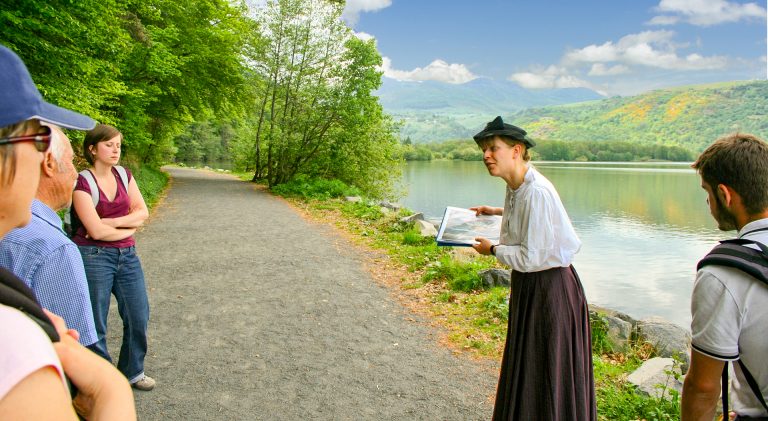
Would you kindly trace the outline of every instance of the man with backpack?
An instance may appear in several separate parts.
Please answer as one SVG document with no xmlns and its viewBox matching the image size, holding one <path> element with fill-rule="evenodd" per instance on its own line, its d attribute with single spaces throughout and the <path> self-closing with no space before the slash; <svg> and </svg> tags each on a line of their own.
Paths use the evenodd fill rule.
<svg viewBox="0 0 768 421">
<path fill-rule="evenodd" d="M 82 259 L 77 247 L 65 234 L 61 226 L 61 220 L 56 212 L 69 207 L 72 201 L 72 191 L 78 174 L 73 164 L 73 149 L 67 136 L 57 126 L 49 125 L 52 137 L 50 149 L 45 153 L 41 166 L 41 175 L 35 199 L 32 203 L 32 219 L 28 225 L 10 231 L 0 242 L 0 266 L 7 268 L 21 279 L 31 289 L 42 306 L 63 318 L 68 326 L 80 332 L 79 342 L 86 346 L 96 343 L 97 337 L 87 281 Z"/>
<path fill-rule="evenodd" d="M 768 325 L 768 247 L 763 246 L 768 243 L 768 144 L 755 136 L 737 133 L 719 139 L 704 151 L 692 166 L 700 174 L 702 187 L 707 193 L 710 210 L 721 231 L 738 230 L 738 240 L 724 241 L 700 262 L 692 295 L 692 351 L 690 367 L 685 379 L 682 397 L 682 421 L 701 420 L 712 421 L 722 389 L 723 411 L 728 414 L 729 401 L 737 420 L 768 420 L 768 407 L 765 400 L 768 395 L 768 335 L 765 330 Z"/>
</svg>

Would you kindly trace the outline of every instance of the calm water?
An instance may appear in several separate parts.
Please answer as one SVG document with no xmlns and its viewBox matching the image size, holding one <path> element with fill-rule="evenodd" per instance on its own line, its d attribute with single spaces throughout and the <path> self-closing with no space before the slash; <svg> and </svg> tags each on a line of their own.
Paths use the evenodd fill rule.
<svg viewBox="0 0 768 421">
<path fill-rule="evenodd" d="M 690 327 L 690 297 L 697 261 L 716 244 L 718 239 L 735 236 L 735 232 L 726 233 L 718 231 L 706 204 L 706 195 L 699 185 L 699 178 L 688 164 L 585 163 L 535 162 L 535 166 L 555 185 L 583 243 L 574 263 L 581 277 L 590 303 L 622 311 L 637 319 L 653 316 L 660 316 L 686 328 Z M 445 206 L 469 207 L 484 204 L 502 207 L 504 196 L 504 182 L 489 176 L 482 162 L 436 161 L 408 163 L 404 170 L 404 183 L 408 190 L 402 205 L 436 219 L 441 217 Z"/>
</svg>

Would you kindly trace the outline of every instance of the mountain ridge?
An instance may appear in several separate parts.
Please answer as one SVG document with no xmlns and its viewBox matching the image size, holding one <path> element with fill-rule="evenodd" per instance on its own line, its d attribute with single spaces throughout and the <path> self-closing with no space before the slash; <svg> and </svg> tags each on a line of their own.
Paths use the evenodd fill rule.
<svg viewBox="0 0 768 421">
<path fill-rule="evenodd" d="M 482 128 L 483 124 L 498 115 L 524 128 L 535 138 L 570 141 L 577 140 L 620 140 L 644 143 L 657 143 L 683 146 L 690 150 L 699 151 L 718 137 L 736 130 L 753 133 L 763 138 L 768 135 L 768 81 L 734 81 L 656 89 L 642 94 L 624 97 L 618 96 L 606 98 L 593 91 L 581 88 L 561 90 L 527 90 L 512 82 L 477 79 L 462 85 L 453 85 L 437 82 L 395 82 L 386 79 L 379 91 L 381 104 L 387 112 L 402 123 L 400 136 L 415 143 L 468 138 Z"/>
</svg>

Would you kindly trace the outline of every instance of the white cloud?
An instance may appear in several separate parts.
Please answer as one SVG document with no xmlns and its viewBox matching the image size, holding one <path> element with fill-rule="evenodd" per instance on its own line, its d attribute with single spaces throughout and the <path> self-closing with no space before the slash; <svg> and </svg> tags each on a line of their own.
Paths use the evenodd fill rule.
<svg viewBox="0 0 768 421">
<path fill-rule="evenodd" d="M 685 19 L 688 23 L 699 26 L 708 26 L 750 19 L 766 19 L 766 9 L 756 3 L 741 4 L 724 0 L 661 0 L 659 4 L 655 9 L 662 13 L 672 14 L 654 17 L 648 24 L 668 24 L 666 19 L 677 16 Z"/>
<path fill-rule="evenodd" d="M 515 73 L 509 76 L 508 79 L 517 83 L 523 87 L 529 89 L 545 89 L 568 88 L 588 88 L 594 90 L 603 95 L 607 94 L 594 84 L 571 75 L 566 68 L 552 65 L 542 71 L 532 72 L 525 72 Z"/>
<path fill-rule="evenodd" d="M 354 35 L 358 38 L 364 41 L 367 41 L 375 38 L 374 36 L 364 32 L 354 32 Z"/>
<path fill-rule="evenodd" d="M 477 78 L 464 64 L 448 63 L 442 60 L 435 60 L 427 66 L 423 68 L 418 67 L 410 71 L 398 70 L 392 68 L 391 60 L 387 57 L 383 57 L 382 69 L 384 72 L 384 76 L 401 81 L 422 81 L 431 80 L 454 84 L 460 84 L 465 83 Z"/>
<path fill-rule="evenodd" d="M 646 23 L 648 25 L 658 25 L 660 26 L 673 25 L 679 22 L 680 18 L 676 16 L 660 15 L 661 16 L 656 16 Z"/>
<path fill-rule="evenodd" d="M 613 63 L 626 65 L 638 65 L 670 70 L 707 70 L 725 68 L 728 60 L 722 56 L 715 56 L 705 57 L 698 54 L 691 54 L 684 57 L 679 56 L 677 50 L 689 46 L 685 44 L 677 44 L 673 42 L 675 32 L 663 30 L 661 31 L 647 31 L 622 37 L 618 42 L 614 43 L 609 41 L 601 45 L 592 45 L 567 52 L 563 60 L 566 66 L 577 66 L 581 63 Z M 608 70 L 599 67 L 595 70 L 593 65 L 593 71 Z M 613 71 L 621 70 L 617 68 Z"/>
<path fill-rule="evenodd" d="M 588 75 L 593 76 L 610 76 L 624 74 L 628 73 L 630 69 L 626 66 L 620 64 L 609 67 L 602 63 L 596 63 L 592 65 Z"/>
<path fill-rule="evenodd" d="M 353 27 L 358 21 L 360 12 L 372 12 L 380 10 L 390 6 L 391 4 L 391 0 L 347 0 L 342 15 L 343 20 Z"/>
</svg>

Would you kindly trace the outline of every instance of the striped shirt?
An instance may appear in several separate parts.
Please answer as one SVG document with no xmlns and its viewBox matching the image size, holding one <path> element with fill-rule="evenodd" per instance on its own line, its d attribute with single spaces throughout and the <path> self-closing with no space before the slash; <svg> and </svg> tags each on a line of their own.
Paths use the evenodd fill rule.
<svg viewBox="0 0 768 421">
<path fill-rule="evenodd" d="M 94 344 L 97 340 L 87 281 L 81 256 L 77 247 L 65 234 L 61 227 L 61 220 L 55 212 L 36 198 L 32 204 L 32 217 L 30 223 L 24 227 L 11 230 L 0 242 L 0 266 L 7 268 L 27 284 L 34 292 L 41 306 L 61 316 L 66 322 L 68 327 L 77 330 L 80 334 L 80 344 L 87 345 Z"/>
</svg>

